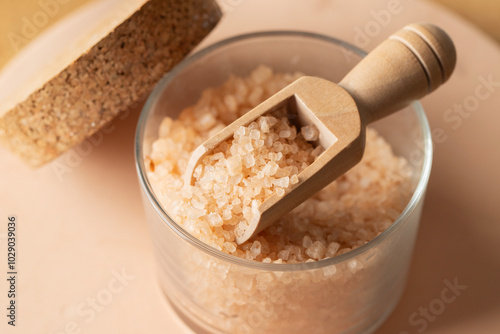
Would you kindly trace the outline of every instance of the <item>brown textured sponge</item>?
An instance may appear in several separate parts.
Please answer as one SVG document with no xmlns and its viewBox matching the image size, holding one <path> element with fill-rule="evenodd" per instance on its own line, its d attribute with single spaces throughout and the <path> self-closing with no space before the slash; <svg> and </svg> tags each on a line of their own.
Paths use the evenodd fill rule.
<svg viewBox="0 0 500 334">
<path fill-rule="evenodd" d="M 19 155 L 30 165 L 34 167 L 43 165 L 92 135 L 107 123 L 134 104 L 144 99 L 158 81 L 175 65 L 179 62 L 208 34 L 218 21 L 221 15 L 215 1 L 203 0 L 150 0 L 84 54 L 24 100 L 0 118 L 0 139 L 6 146 Z"/>
</svg>

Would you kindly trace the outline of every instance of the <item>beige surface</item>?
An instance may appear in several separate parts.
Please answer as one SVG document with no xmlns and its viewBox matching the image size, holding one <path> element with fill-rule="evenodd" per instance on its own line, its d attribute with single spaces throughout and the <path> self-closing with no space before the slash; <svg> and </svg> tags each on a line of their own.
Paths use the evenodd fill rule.
<svg viewBox="0 0 500 334">
<path fill-rule="evenodd" d="M 288 0 L 253 0 L 244 3 L 230 12 L 204 45 L 224 37 L 251 30 L 298 28 L 325 33 L 370 49 L 396 29 L 412 21 L 428 21 L 444 27 L 456 42 L 459 57 L 456 70 L 450 82 L 422 101 L 434 132 L 435 147 L 434 164 L 420 231 L 406 291 L 394 313 L 377 333 L 412 334 L 422 332 L 434 334 L 500 333 L 500 251 L 500 211 L 499 144 L 500 104 L 500 48 L 473 27 L 453 15 L 420 1 L 401 0 L 402 12 L 391 17 L 389 24 L 368 40 L 361 41 L 356 32 L 375 20 L 371 12 L 388 8 L 388 0 L 369 0 L 361 10 L 358 2 L 319 0 L 295 1 L 292 6 Z M 5 317 L 0 322 L 0 333 L 72 333 L 76 327 L 80 333 L 190 333 L 172 312 L 157 286 L 147 226 L 144 219 L 134 165 L 132 147 L 137 113 L 118 119 L 95 142 L 87 143 L 54 163 L 36 171 L 29 170 L 17 158 L 0 148 L 0 267 L 4 268 L 6 217 L 16 214 L 19 222 L 19 327 L 7 329 Z M 429 315 L 428 320 L 417 314 L 440 303 L 446 285 L 455 282 L 466 287 L 435 316 Z M 0 302 L 4 306 L 6 286 L 3 268 L 0 276 Z"/>
</svg>

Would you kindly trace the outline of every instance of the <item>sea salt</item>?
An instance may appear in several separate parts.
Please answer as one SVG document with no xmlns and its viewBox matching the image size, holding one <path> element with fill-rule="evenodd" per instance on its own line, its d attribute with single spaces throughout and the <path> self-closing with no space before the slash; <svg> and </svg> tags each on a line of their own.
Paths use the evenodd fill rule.
<svg viewBox="0 0 500 334">
<path fill-rule="evenodd" d="M 275 179 L 274 182 L 273 182 L 276 187 L 287 188 L 289 188 L 288 187 L 290 183 L 290 178 L 288 177 L 281 177 L 283 178 Z"/>
<path fill-rule="evenodd" d="M 314 125 L 310 125 L 306 126 L 303 126 L 301 129 L 302 134 L 305 140 L 310 141 L 314 141 L 318 140 L 319 136 L 319 132 L 316 126 Z"/>
<path fill-rule="evenodd" d="M 325 253 L 325 257 L 331 257 L 335 256 L 335 255 L 339 249 L 341 245 L 336 242 L 330 242 L 328 246 Z"/>
<path fill-rule="evenodd" d="M 319 242 L 320 241 L 316 241 L 306 249 L 305 253 L 311 258 L 317 260 L 323 259 L 325 256 L 326 248 L 323 243 Z"/>
<path fill-rule="evenodd" d="M 254 241 L 250 249 L 250 253 L 251 255 L 254 259 L 261 254 L 261 243 L 258 241 Z"/>
<path fill-rule="evenodd" d="M 298 78 L 301 74 L 279 74 L 266 67 L 260 67 L 247 78 L 231 77 L 224 85 L 206 90 L 197 104 L 182 111 L 177 119 L 166 118 L 160 123 L 158 140 L 153 143 L 151 155 L 147 158 L 148 176 L 162 204 L 179 225 L 210 246 L 238 257 L 259 261 L 291 263 L 315 261 L 344 254 L 364 244 L 385 230 L 399 215 L 408 201 L 411 190 L 412 169 L 404 159 L 393 154 L 389 145 L 372 129 L 368 128 L 366 134 L 367 143 L 364 157 L 359 164 L 291 212 L 280 219 L 270 228 L 261 232 L 257 237 L 241 245 L 235 245 L 235 238 L 243 234 L 258 205 L 274 194 L 283 196 L 289 187 L 299 182 L 299 174 L 324 152 L 324 147 L 315 144 L 319 138 L 319 132 L 315 125 L 307 125 L 297 128 L 290 122 L 288 111 L 280 110 L 260 117 L 246 126 L 239 127 L 233 137 L 224 142 L 203 160 L 194 172 L 195 186 L 183 185 L 182 176 L 192 151 L 205 140 L 219 131 L 275 92 Z M 362 269 L 362 262 L 349 262 L 348 269 L 355 274 Z M 322 271 L 325 276 L 332 276 L 338 268 L 328 266 Z"/>
</svg>

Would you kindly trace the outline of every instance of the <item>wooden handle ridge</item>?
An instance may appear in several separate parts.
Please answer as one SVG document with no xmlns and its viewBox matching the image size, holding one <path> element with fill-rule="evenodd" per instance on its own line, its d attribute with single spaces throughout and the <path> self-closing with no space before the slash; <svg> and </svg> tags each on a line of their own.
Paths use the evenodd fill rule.
<svg viewBox="0 0 500 334">
<path fill-rule="evenodd" d="M 389 37 L 361 61 L 357 66 L 353 68 L 339 84 L 350 93 L 368 123 L 378 120 L 408 105 L 413 101 L 418 99 L 433 91 L 450 78 L 456 63 L 456 52 L 452 40 L 442 29 L 430 24 L 410 24 Z"/>
</svg>

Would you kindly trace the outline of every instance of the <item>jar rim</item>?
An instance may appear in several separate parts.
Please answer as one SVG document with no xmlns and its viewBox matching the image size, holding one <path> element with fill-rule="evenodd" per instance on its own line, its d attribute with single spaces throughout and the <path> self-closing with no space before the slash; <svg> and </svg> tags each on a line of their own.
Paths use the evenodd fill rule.
<svg viewBox="0 0 500 334">
<path fill-rule="evenodd" d="M 288 264 L 264 263 L 241 258 L 225 253 L 206 244 L 192 235 L 175 222 L 168 214 L 158 200 L 146 174 L 146 169 L 143 156 L 143 141 L 147 120 L 153 107 L 165 88 L 183 69 L 204 56 L 225 46 L 258 37 L 302 37 L 331 43 L 344 48 L 362 57 L 366 56 L 366 52 L 351 44 L 335 38 L 320 34 L 302 31 L 285 31 L 275 30 L 242 34 L 224 39 L 204 48 L 180 62 L 158 83 L 149 96 L 140 114 L 135 137 L 135 163 L 140 185 L 156 212 L 166 225 L 185 241 L 201 251 L 226 262 L 258 270 L 269 271 L 301 271 L 317 269 L 349 261 L 369 251 L 381 243 L 390 236 L 406 221 L 408 216 L 416 209 L 425 192 L 430 175 L 433 151 L 430 126 L 421 104 L 416 100 L 411 106 L 416 114 L 418 122 L 423 134 L 423 158 L 421 174 L 412 196 L 404 209 L 398 217 L 391 225 L 376 237 L 365 244 L 344 254 L 313 262 Z"/>
</svg>

